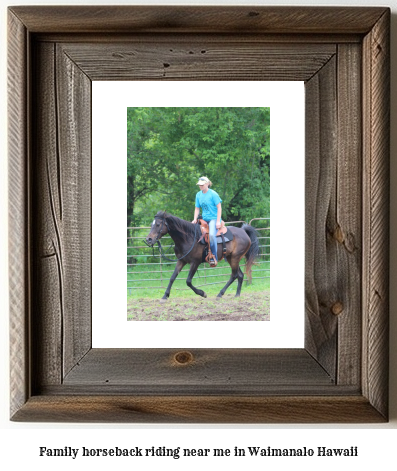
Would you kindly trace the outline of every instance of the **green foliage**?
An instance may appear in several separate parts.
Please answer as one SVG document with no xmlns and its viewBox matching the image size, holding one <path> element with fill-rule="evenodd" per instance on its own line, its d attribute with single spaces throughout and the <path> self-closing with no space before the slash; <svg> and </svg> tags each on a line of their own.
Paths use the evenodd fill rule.
<svg viewBox="0 0 397 471">
<path fill-rule="evenodd" d="M 255 217 L 270 217 L 270 108 L 198 108 L 127 108 L 127 225 L 137 226 L 150 224 L 157 210 L 165 210 L 188 221 L 193 218 L 195 195 L 199 190 L 196 183 L 199 176 L 206 175 L 213 183 L 212 187 L 222 198 L 223 220 L 249 220 Z"/>
</svg>

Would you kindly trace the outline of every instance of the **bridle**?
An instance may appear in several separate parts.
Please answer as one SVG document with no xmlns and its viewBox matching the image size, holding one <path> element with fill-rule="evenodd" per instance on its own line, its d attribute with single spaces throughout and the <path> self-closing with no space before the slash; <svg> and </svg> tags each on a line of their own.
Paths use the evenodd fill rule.
<svg viewBox="0 0 397 471">
<path fill-rule="evenodd" d="M 165 259 L 172 262 L 178 261 L 184 258 L 192 251 L 196 241 L 197 224 L 195 224 L 195 230 L 193 242 L 192 246 L 186 254 L 179 258 L 174 259 L 174 260 L 167 257 L 164 253 L 164 251 L 161 245 L 160 239 L 162 236 L 163 224 L 167 227 L 168 232 L 170 232 L 170 230 L 167 222 L 165 218 L 160 216 L 155 216 L 155 220 L 159 218 L 162 222 L 159 230 L 156 236 L 156 238 L 151 246 L 144 240 L 145 244 L 150 247 L 153 247 L 155 243 L 157 243 L 159 250 L 160 256 Z"/>
<path fill-rule="evenodd" d="M 162 232 L 164 224 L 165 225 L 168 231 L 170 230 L 167 222 L 165 218 L 166 217 L 155 216 L 154 220 L 159 219 L 161 220 L 161 226 L 156 236 L 156 238 L 154 242 L 153 241 L 153 246 L 155 243 L 159 243 L 159 240 L 162 236 Z"/>
</svg>

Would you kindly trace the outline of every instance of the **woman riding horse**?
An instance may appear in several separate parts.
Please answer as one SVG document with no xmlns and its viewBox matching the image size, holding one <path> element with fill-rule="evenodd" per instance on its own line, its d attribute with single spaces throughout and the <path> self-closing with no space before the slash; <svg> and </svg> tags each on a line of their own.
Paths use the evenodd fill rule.
<svg viewBox="0 0 397 471">
<path fill-rule="evenodd" d="M 221 227 L 221 219 L 222 209 L 221 205 L 222 201 L 217 192 L 211 189 L 212 183 L 207 177 L 200 177 L 197 183 L 200 187 L 200 191 L 196 194 L 194 218 L 192 222 L 195 225 L 198 221 L 199 212 L 201 207 L 203 212 L 202 215 L 202 219 L 208 223 L 209 227 L 209 233 L 210 245 L 212 256 L 209 261 L 210 262 L 210 266 L 215 267 L 218 261 L 217 254 L 217 245 L 216 236 L 217 232 Z"/>
</svg>

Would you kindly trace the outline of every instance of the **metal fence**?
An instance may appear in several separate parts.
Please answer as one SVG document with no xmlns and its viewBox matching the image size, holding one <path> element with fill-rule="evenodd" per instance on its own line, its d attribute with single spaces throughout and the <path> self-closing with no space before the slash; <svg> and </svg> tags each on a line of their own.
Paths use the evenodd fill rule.
<svg viewBox="0 0 397 471">
<path fill-rule="evenodd" d="M 127 227 L 127 292 L 131 294 L 132 290 L 145 289 L 165 289 L 174 270 L 176 263 L 161 259 L 157 246 L 150 248 L 143 243 L 150 230 L 150 227 Z M 253 218 L 248 224 L 254 227 L 258 232 L 260 244 L 260 254 L 256 263 L 252 270 L 253 280 L 270 278 L 270 218 Z M 223 260 L 213 269 L 206 263 L 201 264 L 195 275 L 195 286 L 199 287 L 218 284 L 225 284 L 230 276 L 230 265 Z M 173 284 L 173 289 L 186 290 L 191 289 L 186 286 L 186 277 L 190 265 L 186 265 Z M 169 258 L 175 257 L 173 250 L 173 240 L 167 235 L 161 239 L 163 249 L 167 252 Z M 224 224 L 238 226 L 246 223 L 245 221 L 231 221 Z"/>
</svg>

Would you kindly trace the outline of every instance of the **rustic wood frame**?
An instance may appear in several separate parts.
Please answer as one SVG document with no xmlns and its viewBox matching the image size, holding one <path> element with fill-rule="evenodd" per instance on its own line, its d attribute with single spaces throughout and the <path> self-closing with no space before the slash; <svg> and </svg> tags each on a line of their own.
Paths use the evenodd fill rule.
<svg viewBox="0 0 397 471">
<path fill-rule="evenodd" d="M 388 420 L 388 348 L 389 34 L 390 12 L 388 8 L 290 7 L 10 7 L 8 15 L 9 41 L 9 106 L 11 421 L 258 423 L 382 422 Z M 90 169 L 91 141 L 90 118 L 91 80 L 304 80 L 306 84 L 306 318 L 305 349 L 191 349 L 182 344 L 174 349 L 91 349 Z"/>
</svg>

